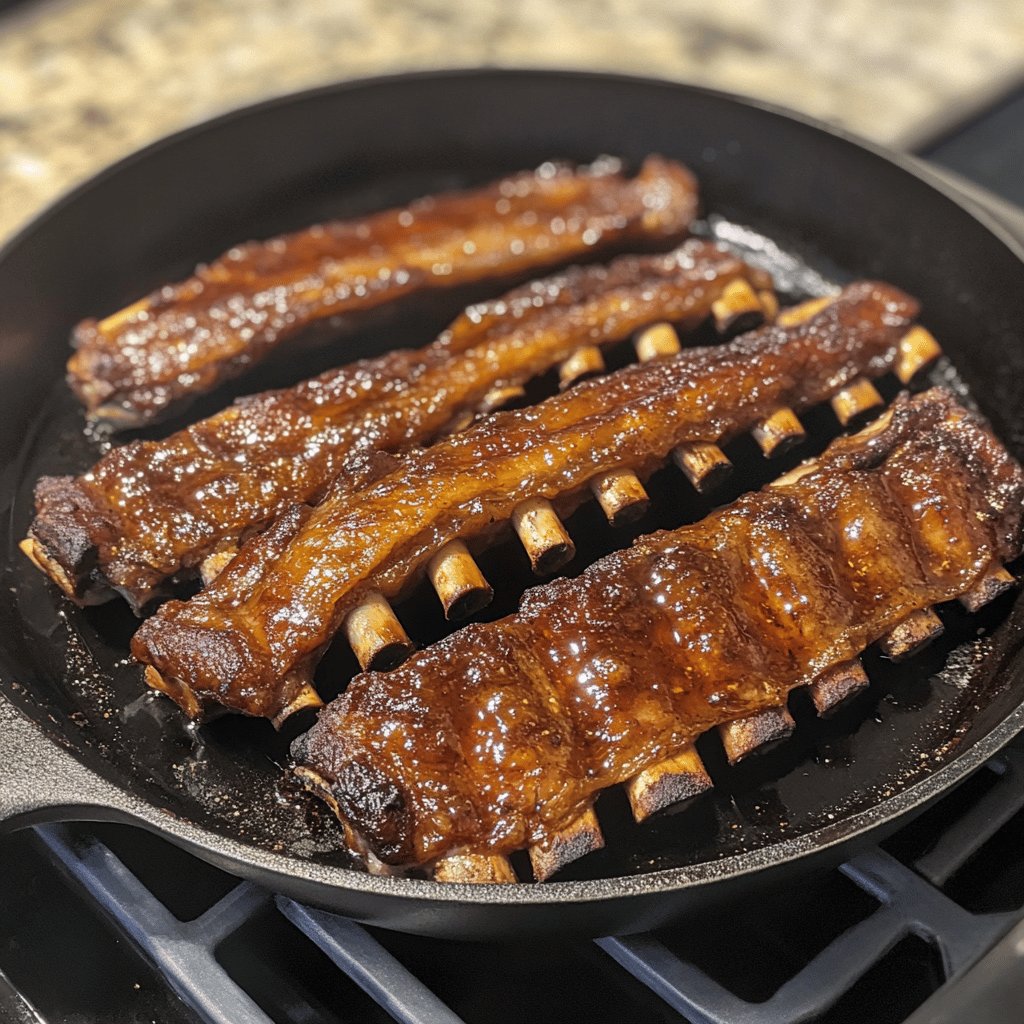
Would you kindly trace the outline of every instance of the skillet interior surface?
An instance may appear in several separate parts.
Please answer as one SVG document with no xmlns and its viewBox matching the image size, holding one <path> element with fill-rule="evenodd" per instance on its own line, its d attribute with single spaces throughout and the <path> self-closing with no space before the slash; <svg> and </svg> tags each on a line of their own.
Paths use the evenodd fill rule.
<svg viewBox="0 0 1024 1024">
<path fill-rule="evenodd" d="M 282 772 L 288 742 L 265 722 L 230 717 L 193 730 L 169 701 L 146 694 L 126 649 L 136 621 L 120 602 L 80 611 L 65 603 L 15 549 L 31 515 L 31 486 L 41 473 L 80 472 L 98 456 L 106 440 L 83 431 L 81 414 L 62 381 L 69 326 L 84 316 L 106 314 L 235 243 L 330 217 L 356 215 L 432 191 L 479 182 L 551 159 L 586 161 L 610 152 L 634 166 L 651 151 L 681 159 L 698 172 L 707 219 L 702 227 L 766 262 L 793 299 L 856 276 L 885 277 L 922 299 L 924 320 L 951 357 L 934 374 L 976 402 L 1017 457 L 1024 455 L 1024 269 L 1018 255 L 954 201 L 885 158 L 814 126 L 719 95 L 658 83 L 587 74 L 483 72 L 402 78 L 329 89 L 243 111 L 148 149 L 90 183 L 31 226 L 0 256 L 0 376 L 8 412 L 0 449 L 4 464 L 4 584 L 0 592 L 2 686 L 15 703 L 85 762 L 175 819 L 167 828 L 216 858 L 222 838 L 242 842 L 252 857 L 221 851 L 236 871 L 250 871 L 309 900 L 409 930 L 475 934 L 490 927 L 456 917 L 460 905 L 522 903 L 507 890 L 472 891 L 437 906 L 433 884 L 385 880 L 387 902 L 352 896 L 367 880 L 346 870 L 339 828 L 322 809 L 292 792 Z M 563 917 L 561 924 L 594 932 L 645 926 L 626 899 L 784 863 L 797 851 L 833 844 L 935 794 L 987 756 L 986 738 L 1024 701 L 1024 606 L 1009 595 L 976 616 L 941 608 L 947 635 L 928 651 L 898 668 L 868 655 L 872 689 L 831 721 L 819 721 L 798 694 L 792 703 L 799 725 L 795 738 L 773 752 L 730 770 L 713 742 L 700 744 L 716 782 L 715 793 L 681 814 L 634 827 L 621 794 L 609 793 L 598 804 L 609 846 L 564 873 L 591 886 L 550 883 L 541 901 L 581 905 L 623 896 L 614 915 Z M 460 306 L 462 296 L 423 303 L 340 334 L 331 346 L 237 382 L 234 395 L 293 381 L 319 368 L 400 345 L 426 343 Z M 805 417 L 812 441 L 786 459 L 766 465 L 747 442 L 732 445 L 736 480 L 714 503 L 764 482 L 821 447 L 838 432 L 830 412 Z M 700 518 L 712 507 L 667 470 L 652 481 L 653 510 L 632 534 Z M 488 618 L 508 612 L 531 580 L 522 554 L 507 543 L 481 559 L 487 576 L 502 583 Z M 581 552 L 570 572 L 627 540 L 588 506 L 568 522 Z M 399 612 L 414 639 L 427 643 L 445 631 L 436 601 L 422 589 Z M 334 696 L 355 671 L 354 659 L 336 644 L 316 677 L 323 697 Z M 224 393 L 189 412 L 195 417 L 227 399 Z M 668 901 L 663 916 L 685 905 Z"/>
</svg>

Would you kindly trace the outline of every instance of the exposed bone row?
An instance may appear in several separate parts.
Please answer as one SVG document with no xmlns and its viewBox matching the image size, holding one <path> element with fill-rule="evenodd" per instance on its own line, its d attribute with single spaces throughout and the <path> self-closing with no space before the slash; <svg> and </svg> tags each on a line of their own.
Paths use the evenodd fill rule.
<svg viewBox="0 0 1024 1024">
<path fill-rule="evenodd" d="M 671 807 L 678 807 L 711 788 L 712 780 L 693 745 L 642 772 L 624 786 L 635 819 L 639 822 Z M 394 667 L 413 647 L 386 600 L 377 592 L 347 618 L 346 631 L 363 668 Z M 572 559 L 576 547 L 549 500 L 533 497 L 514 509 L 511 523 L 537 574 L 550 574 Z M 451 541 L 429 562 L 428 575 L 449 617 L 472 613 L 486 604 L 493 593 L 463 541 Z M 605 845 L 599 823 L 591 806 L 566 827 L 528 850 L 535 879 L 545 880 L 566 865 Z M 785 705 L 721 725 L 717 730 L 730 765 L 789 736 L 796 724 Z M 617 526 L 641 516 L 650 502 L 642 482 L 634 472 L 625 468 L 601 474 L 590 485 L 609 522 Z M 677 446 L 671 456 L 697 490 L 705 492 L 721 484 L 731 471 L 731 461 L 716 444 L 696 443 Z M 506 857 L 463 853 L 439 860 L 433 873 L 437 880 L 491 883 L 516 881 L 515 871 Z M 818 714 L 827 715 L 870 684 L 858 659 L 826 671 L 807 688 Z M 880 642 L 881 650 L 895 660 L 911 656 L 942 633 L 942 623 L 930 609 L 911 615 Z M 755 426 L 751 432 L 766 458 L 776 457 L 807 436 L 794 410 L 782 406 Z M 905 385 L 942 353 L 937 343 L 927 330 L 915 326 L 901 339 L 893 373 Z M 884 402 L 871 380 L 859 377 L 829 401 L 843 427 L 858 422 Z M 755 295 L 745 282 L 737 282 L 731 293 L 716 303 L 715 320 L 720 330 L 727 330 L 751 315 L 754 304 L 762 318 L 773 294 Z M 633 342 L 640 361 L 678 354 L 682 345 L 670 324 L 656 324 L 639 333 Z M 559 376 L 564 387 L 603 367 L 600 351 L 583 349 L 566 361 Z M 961 600 L 969 608 L 980 607 L 1015 581 L 1002 569 Z M 791 327 L 816 314 L 832 300 L 823 297 L 780 312 L 775 322 Z M 368 623 L 378 631 L 376 637 L 366 635 Z"/>
<path fill-rule="evenodd" d="M 641 822 L 655 813 L 682 806 L 714 785 L 695 748 L 691 744 L 671 758 L 642 772 L 624 786 L 635 820 Z M 604 838 L 592 806 L 564 828 L 528 851 L 535 879 L 541 882 L 577 859 L 604 846 Z M 717 727 L 717 733 L 731 765 L 790 736 L 796 725 L 785 704 Z M 831 668 L 806 688 L 819 715 L 826 716 L 869 686 L 869 680 L 858 658 Z M 434 878 L 443 881 L 482 882 L 512 882 L 518 880 L 507 857 L 463 853 L 439 860 L 434 869 Z M 894 660 L 901 660 L 917 653 L 943 633 L 942 623 L 930 608 L 912 614 L 880 641 L 879 647 Z M 967 609 L 974 612 L 1015 584 L 1014 577 L 1001 566 L 958 600 Z"/>
<path fill-rule="evenodd" d="M 412 645 L 386 599 L 375 591 L 346 619 L 346 632 L 363 670 L 393 667 L 412 650 Z M 437 552 L 428 566 L 428 576 L 450 620 L 473 614 L 488 603 L 493 592 L 463 541 L 452 541 Z M 573 558 L 576 546 L 550 501 L 536 496 L 521 503 L 512 513 L 511 524 L 538 575 L 551 575 Z M 631 469 L 621 468 L 596 476 L 590 488 L 612 526 L 624 525 L 642 516 L 650 502 L 641 479 Z M 722 483 L 732 470 L 731 461 L 715 443 L 680 444 L 671 456 L 697 490 L 706 493 Z M 806 438 L 806 433 L 795 412 L 783 406 L 754 426 L 751 432 L 766 458 L 774 458 Z M 894 373 L 905 384 L 941 354 L 934 337 L 921 327 L 914 327 L 901 339 Z M 869 379 L 859 378 L 830 399 L 833 410 L 843 427 L 859 420 L 883 404 L 881 396 Z M 641 331 L 633 341 L 638 357 L 642 361 L 678 354 L 683 346 L 671 325 L 660 323 Z M 724 304 L 715 314 L 720 328 L 741 308 L 745 315 L 751 312 L 751 301 L 761 310 L 761 300 L 745 281 L 736 281 L 715 305 Z M 815 299 L 780 312 L 776 321 L 790 327 L 816 314 L 832 300 Z"/>
</svg>

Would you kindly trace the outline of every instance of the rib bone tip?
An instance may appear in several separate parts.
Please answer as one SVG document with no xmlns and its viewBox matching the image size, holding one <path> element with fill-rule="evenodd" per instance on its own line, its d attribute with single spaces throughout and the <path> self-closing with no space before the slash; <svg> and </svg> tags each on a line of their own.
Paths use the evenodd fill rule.
<svg viewBox="0 0 1024 1024">
<path fill-rule="evenodd" d="M 779 312 L 779 303 L 775 292 L 770 289 L 766 289 L 757 293 L 764 315 L 766 321 L 770 323 L 775 322 Z"/>
<path fill-rule="evenodd" d="M 796 326 L 809 320 L 828 306 L 834 301 L 834 297 L 826 296 L 807 301 L 781 310 L 776 317 L 776 324 L 785 327 Z"/>
<path fill-rule="evenodd" d="M 821 674 L 814 682 L 809 685 L 808 690 L 818 714 L 824 717 L 834 712 L 844 703 L 868 687 L 870 682 L 859 660 L 854 659 L 836 666 Z"/>
<path fill-rule="evenodd" d="M 777 410 L 754 427 L 751 433 L 766 458 L 776 458 L 804 440 L 806 433 L 796 414 L 790 408 L 784 407 Z"/>
<path fill-rule="evenodd" d="M 681 344 L 677 334 L 673 327 L 666 323 L 657 323 L 640 332 L 634 340 L 634 346 L 638 357 L 641 362 L 647 362 L 659 357 L 674 355 L 681 351 Z"/>
<path fill-rule="evenodd" d="M 916 325 L 900 339 L 894 372 L 902 384 L 906 385 L 935 362 L 942 354 L 941 347 L 932 334 L 920 325 Z"/>
<path fill-rule="evenodd" d="M 634 472 L 623 468 L 603 473 L 592 481 L 591 488 L 609 522 L 614 526 L 619 526 L 634 522 L 642 517 L 649 507 L 650 501 L 643 484 Z"/>
<path fill-rule="evenodd" d="M 598 346 L 584 346 L 573 353 L 559 366 L 559 382 L 562 390 L 586 378 L 604 373 L 605 365 L 603 356 Z"/>
<path fill-rule="evenodd" d="M 713 783 L 697 752 L 691 745 L 682 752 L 643 771 L 626 783 L 625 789 L 635 820 L 642 822 L 653 815 L 666 810 L 679 808 L 701 794 L 712 788 Z"/>
<path fill-rule="evenodd" d="M 70 599 L 78 601 L 80 597 L 76 583 L 62 564 L 48 555 L 43 545 L 30 535 L 19 542 L 18 546 L 20 551 L 31 561 L 34 566 L 49 577 Z"/>
<path fill-rule="evenodd" d="M 323 706 L 323 702 L 314 688 L 309 683 L 303 685 L 297 693 L 282 710 L 272 717 L 271 721 L 276 729 L 280 729 L 291 716 L 306 709 L 316 709 Z"/>
<path fill-rule="evenodd" d="M 541 575 L 548 575 L 556 571 L 571 560 L 575 553 L 575 547 L 572 540 L 550 502 L 546 499 L 537 497 L 523 501 L 512 512 L 512 525 L 529 557 L 534 571 Z"/>
<path fill-rule="evenodd" d="M 179 680 L 164 676 L 154 665 L 146 665 L 144 672 L 144 681 L 151 688 L 163 693 L 172 699 L 183 709 L 190 719 L 199 719 L 202 709 L 201 704 L 194 690 L 189 686 Z"/>
<path fill-rule="evenodd" d="M 464 543 L 460 540 L 454 540 L 444 545 L 428 562 L 428 576 L 443 606 L 447 620 L 456 620 L 468 617 L 486 606 L 493 596 L 493 591 Z"/>
<path fill-rule="evenodd" d="M 761 324 L 765 319 L 766 314 L 759 296 L 745 279 L 739 278 L 726 285 L 719 298 L 712 303 L 711 310 L 716 328 L 721 335 L 748 330 Z"/>
<path fill-rule="evenodd" d="M 237 553 L 237 549 L 229 549 L 212 554 L 203 560 L 200 566 L 200 575 L 203 586 L 209 586 L 220 574 L 233 559 Z"/>
<path fill-rule="evenodd" d="M 378 590 L 365 595 L 362 602 L 349 613 L 345 621 L 346 636 L 363 670 L 384 670 L 395 667 L 413 651 L 413 645 L 386 598 Z"/>
<path fill-rule="evenodd" d="M 753 752 L 766 750 L 769 746 L 788 738 L 795 729 L 795 722 L 785 705 L 766 709 L 758 713 L 723 724 L 718 729 L 729 764 L 734 765 Z"/>
<path fill-rule="evenodd" d="M 571 863 L 604 847 L 604 839 L 595 812 L 589 807 L 571 823 L 542 842 L 530 847 L 529 855 L 534 875 L 538 882 L 545 881 L 557 872 Z"/>
<path fill-rule="evenodd" d="M 144 312 L 149 308 L 150 299 L 145 298 L 135 302 L 103 319 L 95 326 L 100 334 L 108 335 L 116 333 L 127 323 L 139 314 Z"/>
<path fill-rule="evenodd" d="M 436 861 L 433 872 L 433 877 L 436 881 L 452 883 L 489 884 L 516 883 L 517 878 L 508 857 L 493 855 L 471 854 L 454 854 Z"/>
<path fill-rule="evenodd" d="M 722 485 L 732 473 L 732 463 L 725 454 L 717 445 L 709 443 L 688 443 L 678 446 L 673 452 L 673 459 L 686 476 L 693 487 L 701 493 L 707 493 Z"/>
<path fill-rule="evenodd" d="M 489 413 L 507 407 L 515 402 L 521 401 L 526 395 L 525 388 L 520 385 L 501 385 L 494 388 L 485 395 L 480 404 L 480 412 Z"/>
<path fill-rule="evenodd" d="M 341 823 L 344 830 L 349 848 L 353 850 L 358 849 L 358 844 L 355 840 L 355 834 L 342 814 L 341 809 L 330 784 L 323 775 L 307 765 L 300 764 L 293 768 L 293 773 L 300 781 L 306 790 L 316 795 L 326 803 Z"/>
<path fill-rule="evenodd" d="M 959 601 L 966 610 L 972 613 L 976 612 L 1016 585 L 1018 580 L 1007 570 L 1001 566 L 989 573 L 969 591 L 959 597 Z"/>
<path fill-rule="evenodd" d="M 859 424 L 866 415 L 883 405 L 884 401 L 872 382 L 865 378 L 859 378 L 832 397 L 830 404 L 841 426 L 845 427 Z"/>
<path fill-rule="evenodd" d="M 932 609 L 924 609 L 911 614 L 890 631 L 880 642 L 881 652 L 894 661 L 901 661 L 916 654 L 944 632 L 943 624 Z"/>
</svg>

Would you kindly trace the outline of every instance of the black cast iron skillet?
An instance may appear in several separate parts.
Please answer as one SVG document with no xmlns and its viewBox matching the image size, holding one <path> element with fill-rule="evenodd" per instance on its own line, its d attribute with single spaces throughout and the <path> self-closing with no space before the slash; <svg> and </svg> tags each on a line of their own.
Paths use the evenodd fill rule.
<svg viewBox="0 0 1024 1024">
<path fill-rule="evenodd" d="M 1009 596 L 975 617 L 944 608 L 948 636 L 926 654 L 897 670 L 869 656 L 872 691 L 832 722 L 818 722 L 797 695 L 798 735 L 773 753 L 729 771 L 712 743 L 701 744 L 717 783 L 715 793 L 684 813 L 639 828 L 630 824 L 621 794 L 608 794 L 598 804 L 609 846 L 548 885 L 474 887 L 372 877 L 348 866 L 335 822 L 282 785 L 287 743 L 264 722 L 231 718 L 191 731 L 171 702 L 146 694 L 124 654 L 134 620 L 116 603 L 84 611 L 67 606 L 14 549 L 30 516 L 32 482 L 39 473 L 79 471 L 95 457 L 100 441 L 82 435 L 81 416 L 62 383 L 69 326 L 85 315 L 104 315 L 237 242 L 329 216 L 349 215 L 555 158 L 585 160 L 610 152 L 634 164 L 651 151 L 681 158 L 701 177 L 705 207 L 725 218 L 729 237 L 758 246 L 727 225 L 744 225 L 778 240 L 784 251 L 760 253 L 776 271 L 791 271 L 787 287 L 796 297 L 819 270 L 829 279 L 884 276 L 923 299 L 926 324 L 940 337 L 956 369 L 938 373 L 973 397 L 1017 456 L 1024 455 L 1024 271 L 1020 249 L 980 212 L 913 163 L 767 107 L 679 85 L 591 74 L 486 71 L 401 77 L 332 87 L 240 111 L 152 146 L 89 182 L 40 217 L 0 254 L 0 381 L 3 391 L 4 568 L 0 604 L 0 816 L 8 828 L 54 819 L 101 818 L 141 824 L 224 868 L 290 895 L 368 921 L 408 931 L 469 937 L 502 937 L 559 929 L 598 934 L 644 929 L 723 898 L 792 879 L 796 872 L 847 856 L 859 841 L 877 838 L 976 769 L 1024 724 L 1024 607 Z M 423 344 L 452 312 L 442 302 L 359 332 L 319 356 L 322 366 L 405 342 Z M 656 513 L 643 530 L 696 518 L 707 511 L 675 476 L 665 474 L 653 482 Z M 503 583 L 494 614 L 510 608 L 526 579 L 511 547 L 483 567 Z M 592 509 L 570 524 L 590 556 L 617 543 Z M 330 697 L 355 667 L 343 652 L 332 652 L 318 677 L 323 694 Z M 431 603 L 414 600 L 408 612 L 414 634 L 427 641 L 441 629 Z M 773 472 L 737 444 L 738 488 L 759 485 Z M 295 379 L 312 364 L 271 368 L 239 388 Z M 808 418 L 818 448 L 834 430 L 829 415 Z"/>
</svg>

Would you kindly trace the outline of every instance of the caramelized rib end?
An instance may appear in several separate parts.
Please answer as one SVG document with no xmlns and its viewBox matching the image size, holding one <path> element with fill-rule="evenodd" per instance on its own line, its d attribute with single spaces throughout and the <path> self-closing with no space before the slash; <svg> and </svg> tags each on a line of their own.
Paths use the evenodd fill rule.
<svg viewBox="0 0 1024 1024">
<path fill-rule="evenodd" d="M 770 746 L 789 737 L 795 729 L 795 722 L 785 705 L 772 708 L 744 718 L 737 719 L 719 726 L 719 734 L 729 762 L 733 766 L 755 751 L 764 751 Z"/>
<path fill-rule="evenodd" d="M 604 847 L 604 838 L 595 813 L 592 808 L 588 808 L 572 822 L 540 843 L 530 847 L 529 856 L 535 877 L 538 882 L 545 881 L 569 864 Z"/>
<path fill-rule="evenodd" d="M 905 619 L 880 641 L 880 650 L 893 661 L 901 661 L 914 655 L 940 636 L 945 631 L 942 622 L 932 609 L 925 609 L 912 614 Z"/>
<path fill-rule="evenodd" d="M 999 567 L 987 575 L 968 592 L 960 596 L 959 600 L 962 606 L 971 613 L 975 613 L 1011 588 L 1017 585 L 1017 579 L 1003 567 Z"/>
<path fill-rule="evenodd" d="M 844 703 L 869 687 L 870 682 L 859 660 L 855 659 L 836 666 L 820 675 L 815 681 L 808 686 L 808 691 L 819 715 L 824 717 L 834 712 Z"/>
<path fill-rule="evenodd" d="M 645 770 L 626 783 L 625 789 L 636 822 L 642 822 L 653 815 L 669 809 L 678 809 L 684 804 L 712 788 L 713 783 L 696 749 L 691 745 L 675 756 Z"/>
</svg>

